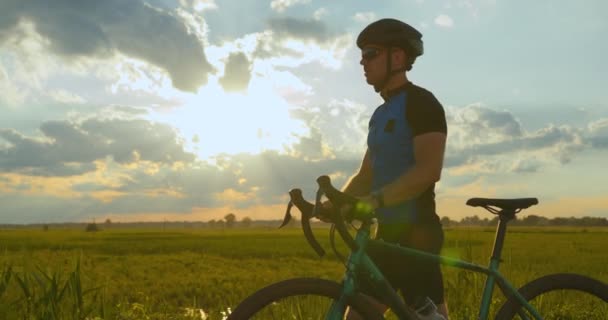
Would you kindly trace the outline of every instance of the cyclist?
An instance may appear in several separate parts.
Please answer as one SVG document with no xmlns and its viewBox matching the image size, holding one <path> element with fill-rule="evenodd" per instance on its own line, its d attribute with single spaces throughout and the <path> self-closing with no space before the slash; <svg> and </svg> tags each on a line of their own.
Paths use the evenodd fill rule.
<svg viewBox="0 0 608 320">
<path fill-rule="evenodd" d="M 361 50 L 361 61 L 366 80 L 385 101 L 375 110 L 370 120 L 366 151 L 359 169 L 346 184 L 343 191 L 370 204 L 378 215 L 378 227 L 376 238 L 438 254 L 443 244 L 443 231 L 435 207 L 435 183 L 439 181 L 443 163 L 447 132 L 444 109 L 432 93 L 408 80 L 406 72 L 411 70 L 416 58 L 423 54 L 422 34 L 410 25 L 396 19 L 381 19 L 366 26 L 357 38 L 357 45 Z M 387 277 L 394 288 L 399 290 L 407 304 L 414 307 L 428 296 L 438 307 L 439 313 L 448 318 L 447 306 L 444 300 L 443 279 L 439 264 L 394 256 L 389 252 L 370 252 L 371 256 Z M 378 304 L 383 313 L 388 307 Z M 382 302 L 382 296 L 374 298 Z M 363 292 L 369 291 L 364 287 Z"/>
</svg>

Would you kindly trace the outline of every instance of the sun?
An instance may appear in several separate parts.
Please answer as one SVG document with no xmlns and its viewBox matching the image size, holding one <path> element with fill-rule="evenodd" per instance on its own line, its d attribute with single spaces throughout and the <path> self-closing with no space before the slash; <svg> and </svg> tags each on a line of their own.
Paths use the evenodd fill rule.
<svg viewBox="0 0 608 320">
<path fill-rule="evenodd" d="M 290 116 L 289 111 L 295 107 L 286 100 L 272 83 L 263 78 L 253 76 L 247 89 L 243 92 L 227 92 L 216 82 L 211 82 L 202 88 L 195 94 L 185 96 L 182 105 L 154 117 L 158 120 L 168 123 L 175 128 L 185 140 L 187 148 L 194 152 L 202 159 L 207 159 L 218 154 L 259 153 L 265 150 L 271 150 L 284 151 L 297 140 L 297 136 L 307 135 L 308 131 L 303 122 Z"/>
</svg>

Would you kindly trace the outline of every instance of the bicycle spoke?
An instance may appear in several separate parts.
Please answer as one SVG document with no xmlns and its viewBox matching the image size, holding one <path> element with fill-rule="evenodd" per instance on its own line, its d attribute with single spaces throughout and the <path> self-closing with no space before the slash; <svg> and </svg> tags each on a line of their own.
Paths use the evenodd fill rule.
<svg viewBox="0 0 608 320">
<path fill-rule="evenodd" d="M 530 301 L 530 304 L 539 311 L 544 320 L 566 320 L 575 319 L 598 320 L 605 319 L 608 312 L 608 303 L 598 298 L 580 291 L 572 290 L 555 290 L 557 291 L 548 292 L 541 295 Z M 523 313 L 529 318 L 523 318 L 518 315 L 513 319 L 535 319 L 526 312 Z"/>
</svg>

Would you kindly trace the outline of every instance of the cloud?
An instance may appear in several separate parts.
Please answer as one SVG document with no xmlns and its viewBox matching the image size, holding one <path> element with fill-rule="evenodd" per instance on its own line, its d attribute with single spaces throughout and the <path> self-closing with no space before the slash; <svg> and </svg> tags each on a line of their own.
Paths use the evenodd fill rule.
<svg viewBox="0 0 608 320">
<path fill-rule="evenodd" d="M 376 14 L 373 12 L 357 12 L 353 17 L 354 20 L 361 23 L 370 23 L 376 20 Z"/>
<path fill-rule="evenodd" d="M 588 138 L 592 146 L 592 147 L 600 149 L 608 149 L 608 118 L 604 118 L 606 119 L 601 119 L 590 123 L 588 127 L 589 131 L 589 136 Z"/>
<path fill-rule="evenodd" d="M 264 70 L 264 73 L 268 73 L 269 68 L 276 70 L 285 70 L 281 68 L 294 68 L 312 62 L 318 62 L 323 67 L 334 70 L 340 69 L 345 60 L 346 54 L 353 44 L 352 34 L 330 30 L 324 21 L 311 19 L 288 18 L 271 18 L 267 23 L 267 30 L 256 34 L 256 45 L 251 57 L 256 58 L 256 65 Z"/>
<path fill-rule="evenodd" d="M 269 27 L 278 38 L 294 38 L 304 40 L 312 40 L 323 43 L 329 40 L 335 35 L 329 31 L 325 23 L 317 20 L 307 20 L 290 17 L 278 17 L 276 18 L 271 18 L 268 22 Z"/>
<path fill-rule="evenodd" d="M 95 1 L 84 1 L 75 7 L 71 1 L 55 1 L 51 7 L 43 0 L 30 1 L 23 3 L 13 0 L 0 3 L 0 35 L 0 40 L 6 40 L 18 25 L 19 21 L 30 21 L 34 23 L 36 31 L 46 39 L 50 50 L 67 61 L 86 57 L 109 58 L 117 52 L 146 61 L 165 70 L 171 77 L 174 87 L 186 91 L 194 91 L 206 82 L 208 74 L 214 71 L 206 59 L 201 37 L 176 14 L 152 7 L 144 2 L 111 0 L 99 3 Z"/>
<path fill-rule="evenodd" d="M 27 137 L 12 129 L 0 129 L 0 138 L 8 142 L 10 146 L 0 149 L 0 167 L 3 171 L 14 172 L 19 172 L 32 175 L 55 175 L 80 174 L 95 169 L 92 165 L 94 161 L 110 157 L 120 163 L 131 163 L 139 161 L 148 161 L 167 164 L 183 161 L 189 162 L 194 160 L 194 155 L 183 150 L 183 142 L 178 137 L 175 131 L 169 126 L 140 119 L 95 119 L 91 118 L 81 122 L 63 121 L 46 121 L 39 127 L 44 137 Z"/>
<path fill-rule="evenodd" d="M 316 20 L 320 20 L 325 17 L 329 14 L 329 12 L 326 8 L 322 7 L 318 9 L 313 13 L 313 19 Z"/>
<path fill-rule="evenodd" d="M 285 202 L 287 191 L 293 188 L 302 188 L 307 199 L 311 200 L 317 187 L 315 180 L 321 174 L 330 174 L 336 187 L 341 187 L 360 164 L 364 143 L 367 115 L 362 106 L 348 101 L 335 101 L 322 108 L 303 108 L 295 115 L 305 121 L 311 130 L 309 135 L 297 135 L 297 142 L 285 152 L 267 151 L 257 154 L 242 153 L 218 155 L 209 162 L 197 160 L 182 150 L 180 139 L 172 129 L 143 120 L 110 119 L 98 118 L 94 119 L 46 122 L 41 126 L 42 138 L 27 137 L 13 130 L 2 130 L 0 136 L 11 144 L 0 151 L 0 183 L 2 206 L 6 221 L 16 222 L 85 220 L 110 215 L 118 220 L 129 220 L 146 215 L 160 217 L 169 213 L 175 217 L 195 215 L 200 219 L 206 219 L 228 205 L 235 213 L 248 212 L 249 208 L 270 206 Z M 567 150 L 569 146 L 588 146 L 587 141 L 605 129 L 606 119 L 591 123 L 588 130 L 550 126 L 534 131 L 523 130 L 518 120 L 509 112 L 475 105 L 448 112 L 450 131 L 464 131 L 462 135 L 472 138 L 475 131 L 482 139 L 453 143 L 447 158 L 463 154 L 464 162 L 449 165 L 441 184 L 443 201 L 458 194 L 452 190 L 459 186 L 478 186 L 482 177 L 511 173 L 536 173 L 553 160 L 549 158 Z M 348 151 L 344 145 L 361 140 L 361 149 Z M 118 145 L 108 142 L 117 139 L 125 140 Z M 343 125 L 334 126 L 338 118 Z M 449 188 L 449 194 L 444 194 L 443 188 Z M 581 137 L 582 141 L 576 141 L 575 136 Z M 491 191 L 483 189 L 484 195 Z M 40 204 L 48 201 L 47 207 Z M 150 149 L 159 151 L 151 154 Z M 18 215 L 25 210 L 28 214 Z"/>
<path fill-rule="evenodd" d="M 521 123 L 509 112 L 505 110 L 497 110 L 477 104 L 472 104 L 463 108 L 455 109 L 448 109 L 446 116 L 449 126 L 449 134 L 451 143 L 458 146 L 473 145 L 481 143 L 488 143 L 504 141 L 522 136 L 522 130 Z M 481 136 L 480 132 L 486 133 Z"/>
<path fill-rule="evenodd" d="M 497 110 L 479 105 L 472 105 L 457 109 L 448 109 L 447 115 L 448 127 L 448 139 L 445 165 L 449 168 L 463 167 L 485 173 L 518 171 L 537 171 L 544 165 L 557 161 L 562 164 L 570 162 L 573 157 L 587 147 L 589 139 L 585 130 L 566 125 L 560 126 L 551 125 L 529 132 L 524 130 L 520 122 L 510 112 L 503 110 Z"/>
<path fill-rule="evenodd" d="M 319 175 L 328 174 L 334 177 L 333 183 L 340 188 L 347 177 L 351 175 L 360 163 L 360 159 L 330 159 L 310 161 L 274 151 L 268 151 L 260 154 L 248 154 L 224 155 L 217 158 L 214 165 L 200 161 L 185 163 L 181 168 L 160 163 L 155 170 L 149 170 L 141 161 L 139 166 L 122 165 L 109 158 L 99 162 L 95 171 L 79 177 L 48 177 L 18 176 L 14 174 L 6 179 L 7 173 L 0 174 L 0 184 L 4 222 L 81 221 L 111 214 L 129 220 L 131 216 L 157 213 L 188 214 L 200 208 L 214 209 L 229 204 L 238 212 L 247 210 L 253 206 L 263 206 L 285 203 L 287 192 L 293 188 L 302 188 L 307 199 L 311 200 L 317 187 L 315 180 Z M 199 219 L 206 219 L 206 212 L 200 212 Z M 49 207 L 40 206 L 39 202 L 48 201 Z M 36 187 L 24 187 L 29 181 Z M 20 211 L 27 211 L 28 215 L 20 215 Z M 28 196 L 32 201 L 24 201 Z M 102 176 L 110 179 L 101 180 Z M 282 214 L 277 212 L 277 218 Z M 273 214 L 269 211 L 266 216 Z"/>
<path fill-rule="evenodd" d="M 249 154 L 227 155 L 220 159 L 225 165 L 227 170 L 238 172 L 238 177 L 246 180 L 239 186 L 248 190 L 253 187 L 257 188 L 256 199 L 261 203 L 275 203 L 284 197 L 291 188 L 300 188 L 306 192 L 307 199 L 311 199 L 313 193 L 317 187 L 315 181 L 318 176 L 326 174 L 336 177 L 332 182 L 337 187 L 341 187 L 347 178 L 354 173 L 360 163 L 361 159 L 353 157 L 349 158 L 345 157 L 333 159 L 326 159 L 311 161 L 285 154 L 281 154 L 275 151 L 268 151 L 255 155 Z M 250 205 L 254 202 L 242 202 L 241 206 Z"/>
<path fill-rule="evenodd" d="M 54 90 L 50 92 L 49 91 L 49 96 L 55 101 L 64 104 L 81 104 L 85 102 L 86 102 L 86 100 L 77 94 L 66 90 L 60 89 L 56 90 Z"/>
<path fill-rule="evenodd" d="M 311 128 L 312 135 L 309 138 L 317 141 L 313 143 L 309 140 L 308 145 L 324 146 L 326 151 L 318 151 L 327 155 L 332 154 L 342 154 L 351 155 L 365 152 L 368 123 L 372 111 L 366 106 L 349 100 L 332 100 L 326 105 L 320 107 L 314 106 L 308 106 L 295 109 L 292 114 L 295 118 L 300 119 L 305 122 L 307 127 Z"/>
<path fill-rule="evenodd" d="M 225 73 L 223 77 L 219 79 L 219 82 L 225 91 L 230 92 L 239 91 L 243 91 L 247 89 L 251 76 L 251 63 L 245 54 L 241 52 L 231 53 L 228 59 L 225 68 Z"/>
<path fill-rule="evenodd" d="M 3 92 L 0 96 L 0 103 L 6 104 L 10 106 L 17 106 L 23 104 L 28 93 L 16 86 L 10 78 L 0 62 L 0 92 Z"/>
<path fill-rule="evenodd" d="M 295 5 L 300 4 L 306 4 L 310 3 L 310 0 L 272 0 L 270 6 L 272 9 L 278 12 L 283 12 L 288 8 Z"/>
<path fill-rule="evenodd" d="M 214 10 L 218 8 L 218 7 L 214 0 L 179 0 L 181 6 L 195 11 L 197 12 L 201 12 L 207 10 Z"/>
<path fill-rule="evenodd" d="M 440 15 L 436 17 L 434 21 L 437 26 L 447 28 L 451 28 L 454 26 L 454 22 L 452 18 L 449 16 L 444 14 L 440 14 Z"/>
<path fill-rule="evenodd" d="M 335 157 L 335 156 L 328 146 L 323 143 L 322 138 L 322 134 L 318 129 L 313 127 L 311 131 L 310 137 L 306 136 L 299 136 L 299 142 L 296 142 L 291 148 L 293 151 L 293 156 L 307 160 L 319 160 L 331 158 Z"/>
<path fill-rule="evenodd" d="M 521 159 L 517 161 L 514 165 L 512 169 L 513 172 L 518 173 L 528 173 L 537 172 L 542 165 L 542 163 L 538 160 L 534 158 L 528 158 L 526 159 Z"/>
</svg>

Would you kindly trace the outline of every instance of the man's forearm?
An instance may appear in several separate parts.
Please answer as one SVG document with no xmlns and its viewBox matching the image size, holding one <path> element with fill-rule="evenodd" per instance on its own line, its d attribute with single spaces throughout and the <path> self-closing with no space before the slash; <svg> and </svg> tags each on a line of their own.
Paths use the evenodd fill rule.
<svg viewBox="0 0 608 320">
<path fill-rule="evenodd" d="M 384 199 L 384 205 L 392 205 L 409 200 L 417 196 L 423 192 L 439 179 L 433 175 L 431 171 L 421 167 L 414 166 L 414 167 L 381 189 Z"/>
<path fill-rule="evenodd" d="M 342 190 L 343 192 L 356 197 L 361 197 L 366 195 L 371 192 L 371 178 L 367 178 L 363 175 L 357 173 L 350 178 L 345 185 Z"/>
</svg>

